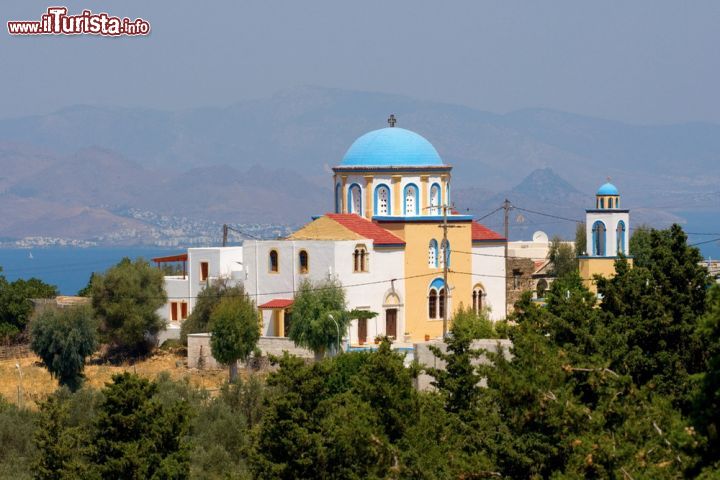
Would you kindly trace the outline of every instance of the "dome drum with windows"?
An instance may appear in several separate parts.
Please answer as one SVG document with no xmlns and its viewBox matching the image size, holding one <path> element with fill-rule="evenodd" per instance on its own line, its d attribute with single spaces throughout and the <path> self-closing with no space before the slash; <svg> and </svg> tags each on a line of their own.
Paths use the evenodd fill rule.
<svg viewBox="0 0 720 480">
<path fill-rule="evenodd" d="M 389 127 L 371 131 L 357 138 L 348 149 L 339 165 L 334 168 L 335 213 L 353 213 L 369 219 L 424 217 L 440 216 L 444 205 L 449 205 L 451 167 L 443 162 L 437 151 L 429 141 L 417 133 L 395 126 L 396 118 L 392 115 L 388 121 Z"/>
</svg>

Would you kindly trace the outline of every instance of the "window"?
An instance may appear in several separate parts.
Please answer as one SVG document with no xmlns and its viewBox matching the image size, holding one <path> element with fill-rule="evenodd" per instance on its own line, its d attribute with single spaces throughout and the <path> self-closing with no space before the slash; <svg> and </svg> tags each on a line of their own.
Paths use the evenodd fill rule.
<svg viewBox="0 0 720 480">
<path fill-rule="evenodd" d="M 202 282 L 207 281 L 207 280 L 209 276 L 209 266 L 208 262 L 201 262 L 200 265 L 200 281 Z"/>
<path fill-rule="evenodd" d="M 428 299 L 428 317 L 431 319 L 437 319 L 437 290 L 431 288 Z"/>
<path fill-rule="evenodd" d="M 269 253 L 269 270 L 271 273 L 275 273 L 279 272 L 279 259 L 277 250 L 272 249 Z"/>
<path fill-rule="evenodd" d="M 436 319 L 441 318 L 444 316 L 446 305 L 446 290 L 444 287 L 444 283 L 442 278 L 436 278 L 430 285 L 428 296 L 428 319 Z"/>
<path fill-rule="evenodd" d="M 600 221 L 596 221 L 593 225 L 592 230 L 592 236 L 593 256 L 605 256 L 606 246 L 606 229 L 604 223 Z"/>
<path fill-rule="evenodd" d="M 362 216 L 362 201 L 361 197 L 362 193 L 361 187 L 357 184 L 352 184 L 348 191 L 348 213 L 353 213 Z"/>
<path fill-rule="evenodd" d="M 482 312 L 483 304 L 483 298 L 485 294 L 481 285 L 477 285 L 473 288 L 472 297 L 472 308 L 474 313 L 479 314 Z"/>
<path fill-rule="evenodd" d="M 521 270 L 517 269 L 513 269 L 513 289 L 518 291 L 521 287 L 521 280 L 522 274 Z"/>
<path fill-rule="evenodd" d="M 338 213 L 342 213 L 342 185 L 338 182 L 335 187 L 335 212 Z"/>
<path fill-rule="evenodd" d="M 301 274 L 307 274 L 309 270 L 309 261 L 308 254 L 306 250 L 301 250 L 299 253 L 299 270 Z"/>
<path fill-rule="evenodd" d="M 438 245 L 437 240 L 433 239 L 429 242 L 428 251 L 428 266 L 431 268 L 438 268 Z"/>
<path fill-rule="evenodd" d="M 430 215 L 440 215 L 440 208 L 442 199 L 441 198 L 441 191 L 440 186 L 436 183 L 431 186 L 430 193 Z"/>
<path fill-rule="evenodd" d="M 412 184 L 408 184 L 404 190 L 404 209 L 403 214 L 406 216 L 413 216 L 418 214 L 418 189 L 416 185 Z"/>
<path fill-rule="evenodd" d="M 377 215 L 384 216 L 389 215 L 391 211 L 390 204 L 390 192 L 389 188 L 385 185 L 379 185 L 375 191 L 375 214 Z"/>
<path fill-rule="evenodd" d="M 446 298 L 445 289 L 443 288 L 439 291 L 438 298 L 439 296 L 438 307 L 438 317 L 440 318 L 444 318 L 445 314 L 446 302 Z"/>
<path fill-rule="evenodd" d="M 353 256 L 353 271 L 356 273 L 365 272 L 369 272 L 369 255 L 367 249 L 364 245 L 357 245 L 354 251 Z"/>
<path fill-rule="evenodd" d="M 183 320 L 187 319 L 188 313 L 188 304 L 185 302 L 170 302 L 171 320 L 174 321 Z"/>
<path fill-rule="evenodd" d="M 538 299 L 541 299 L 545 297 L 545 294 L 548 289 L 548 282 L 544 279 L 540 279 L 537 284 L 536 290 Z"/>
<path fill-rule="evenodd" d="M 622 220 L 618 222 L 616 232 L 616 244 L 617 254 L 625 254 L 625 233 L 626 229 L 625 224 Z"/>
<path fill-rule="evenodd" d="M 600 209 L 604 209 L 604 198 L 601 198 L 600 201 Z"/>
</svg>

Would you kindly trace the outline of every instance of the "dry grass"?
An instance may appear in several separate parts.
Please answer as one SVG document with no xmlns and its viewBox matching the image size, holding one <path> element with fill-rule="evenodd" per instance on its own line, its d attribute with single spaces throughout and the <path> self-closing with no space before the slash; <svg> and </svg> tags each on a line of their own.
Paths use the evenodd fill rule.
<svg viewBox="0 0 720 480">
<path fill-rule="evenodd" d="M 131 364 L 120 365 L 104 364 L 90 364 L 85 367 L 86 385 L 92 388 L 100 389 L 110 380 L 113 374 L 129 371 L 150 379 L 155 379 L 161 372 L 167 372 L 173 380 L 178 380 L 187 378 L 192 384 L 212 391 L 220 387 L 227 379 L 227 370 L 201 371 L 191 370 L 186 367 L 184 357 L 174 353 L 158 350 L 150 358 Z M 24 393 L 21 397 L 25 405 L 31 408 L 35 407 L 57 388 L 57 381 L 51 378 L 49 373 L 42 365 L 38 357 L 33 356 L 23 358 L 0 360 L 0 395 L 10 402 L 18 403 L 18 389 L 20 381 L 17 363 L 22 371 L 22 385 Z"/>
</svg>

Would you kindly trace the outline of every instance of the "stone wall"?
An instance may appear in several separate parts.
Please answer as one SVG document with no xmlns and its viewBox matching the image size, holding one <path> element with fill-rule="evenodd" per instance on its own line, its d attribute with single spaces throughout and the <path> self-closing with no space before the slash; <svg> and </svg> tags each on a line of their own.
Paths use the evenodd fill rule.
<svg viewBox="0 0 720 480">
<path fill-rule="evenodd" d="M 440 369 L 445 369 L 445 362 L 437 358 L 429 348 L 429 344 L 438 347 L 442 352 L 446 352 L 446 343 L 439 341 L 415 344 L 415 359 L 421 366 Z M 493 353 L 497 352 L 499 347 L 503 349 L 504 356 L 509 359 L 511 355 L 509 351 L 512 345 L 511 341 L 507 339 L 481 339 L 475 340 L 472 344 L 472 348 L 486 350 Z M 431 385 L 432 377 L 422 372 L 416 380 L 416 388 L 419 390 L 429 390 L 433 388 Z M 489 360 L 484 355 L 474 361 L 477 364 L 488 364 Z"/>
<path fill-rule="evenodd" d="M 188 368 L 217 369 L 224 368 L 224 366 L 219 364 L 212 356 L 209 333 L 188 334 Z M 273 355 L 278 356 L 282 356 L 284 351 L 296 356 L 303 358 L 313 358 L 313 353 L 306 349 L 297 347 L 292 340 L 282 337 L 261 337 L 258 342 L 257 348 L 261 351 L 263 356 Z"/>
<path fill-rule="evenodd" d="M 519 300 L 522 295 L 525 291 L 531 291 L 535 289 L 535 282 L 532 276 L 536 268 L 533 260 L 525 258 L 508 258 L 506 272 L 506 291 L 507 311 L 509 315 L 513 311 L 515 302 Z"/>
</svg>

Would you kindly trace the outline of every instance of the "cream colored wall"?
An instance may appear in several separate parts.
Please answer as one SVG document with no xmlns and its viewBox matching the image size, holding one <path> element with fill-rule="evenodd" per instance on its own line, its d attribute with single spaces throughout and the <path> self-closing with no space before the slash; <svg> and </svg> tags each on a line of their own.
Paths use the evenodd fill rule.
<svg viewBox="0 0 720 480">
<path fill-rule="evenodd" d="M 611 278 L 616 274 L 614 264 L 616 260 L 615 258 L 607 258 L 597 257 L 595 258 L 579 258 L 579 267 L 580 275 L 586 287 L 591 291 L 595 293 L 597 292 L 597 288 L 593 279 L 595 275 L 600 275 L 606 278 Z M 626 260 L 632 266 L 633 261 L 631 258 Z"/>
<path fill-rule="evenodd" d="M 430 283 L 436 278 L 443 278 L 443 268 L 434 268 L 428 267 L 428 246 L 431 239 L 435 239 L 440 246 L 443 236 L 441 222 L 410 222 L 406 223 L 383 223 L 382 226 L 405 240 L 405 321 L 406 329 L 411 335 L 413 341 L 423 341 L 426 334 L 433 338 L 441 336 L 443 325 L 442 319 L 429 320 L 427 304 Z M 450 319 L 461 303 L 466 307 L 471 299 L 472 288 L 472 256 L 462 252 L 472 252 L 471 227 L 470 222 L 447 222 L 454 227 L 447 230 L 451 249 L 450 272 L 448 278 L 451 291 L 448 303 L 448 318 Z"/>
</svg>

